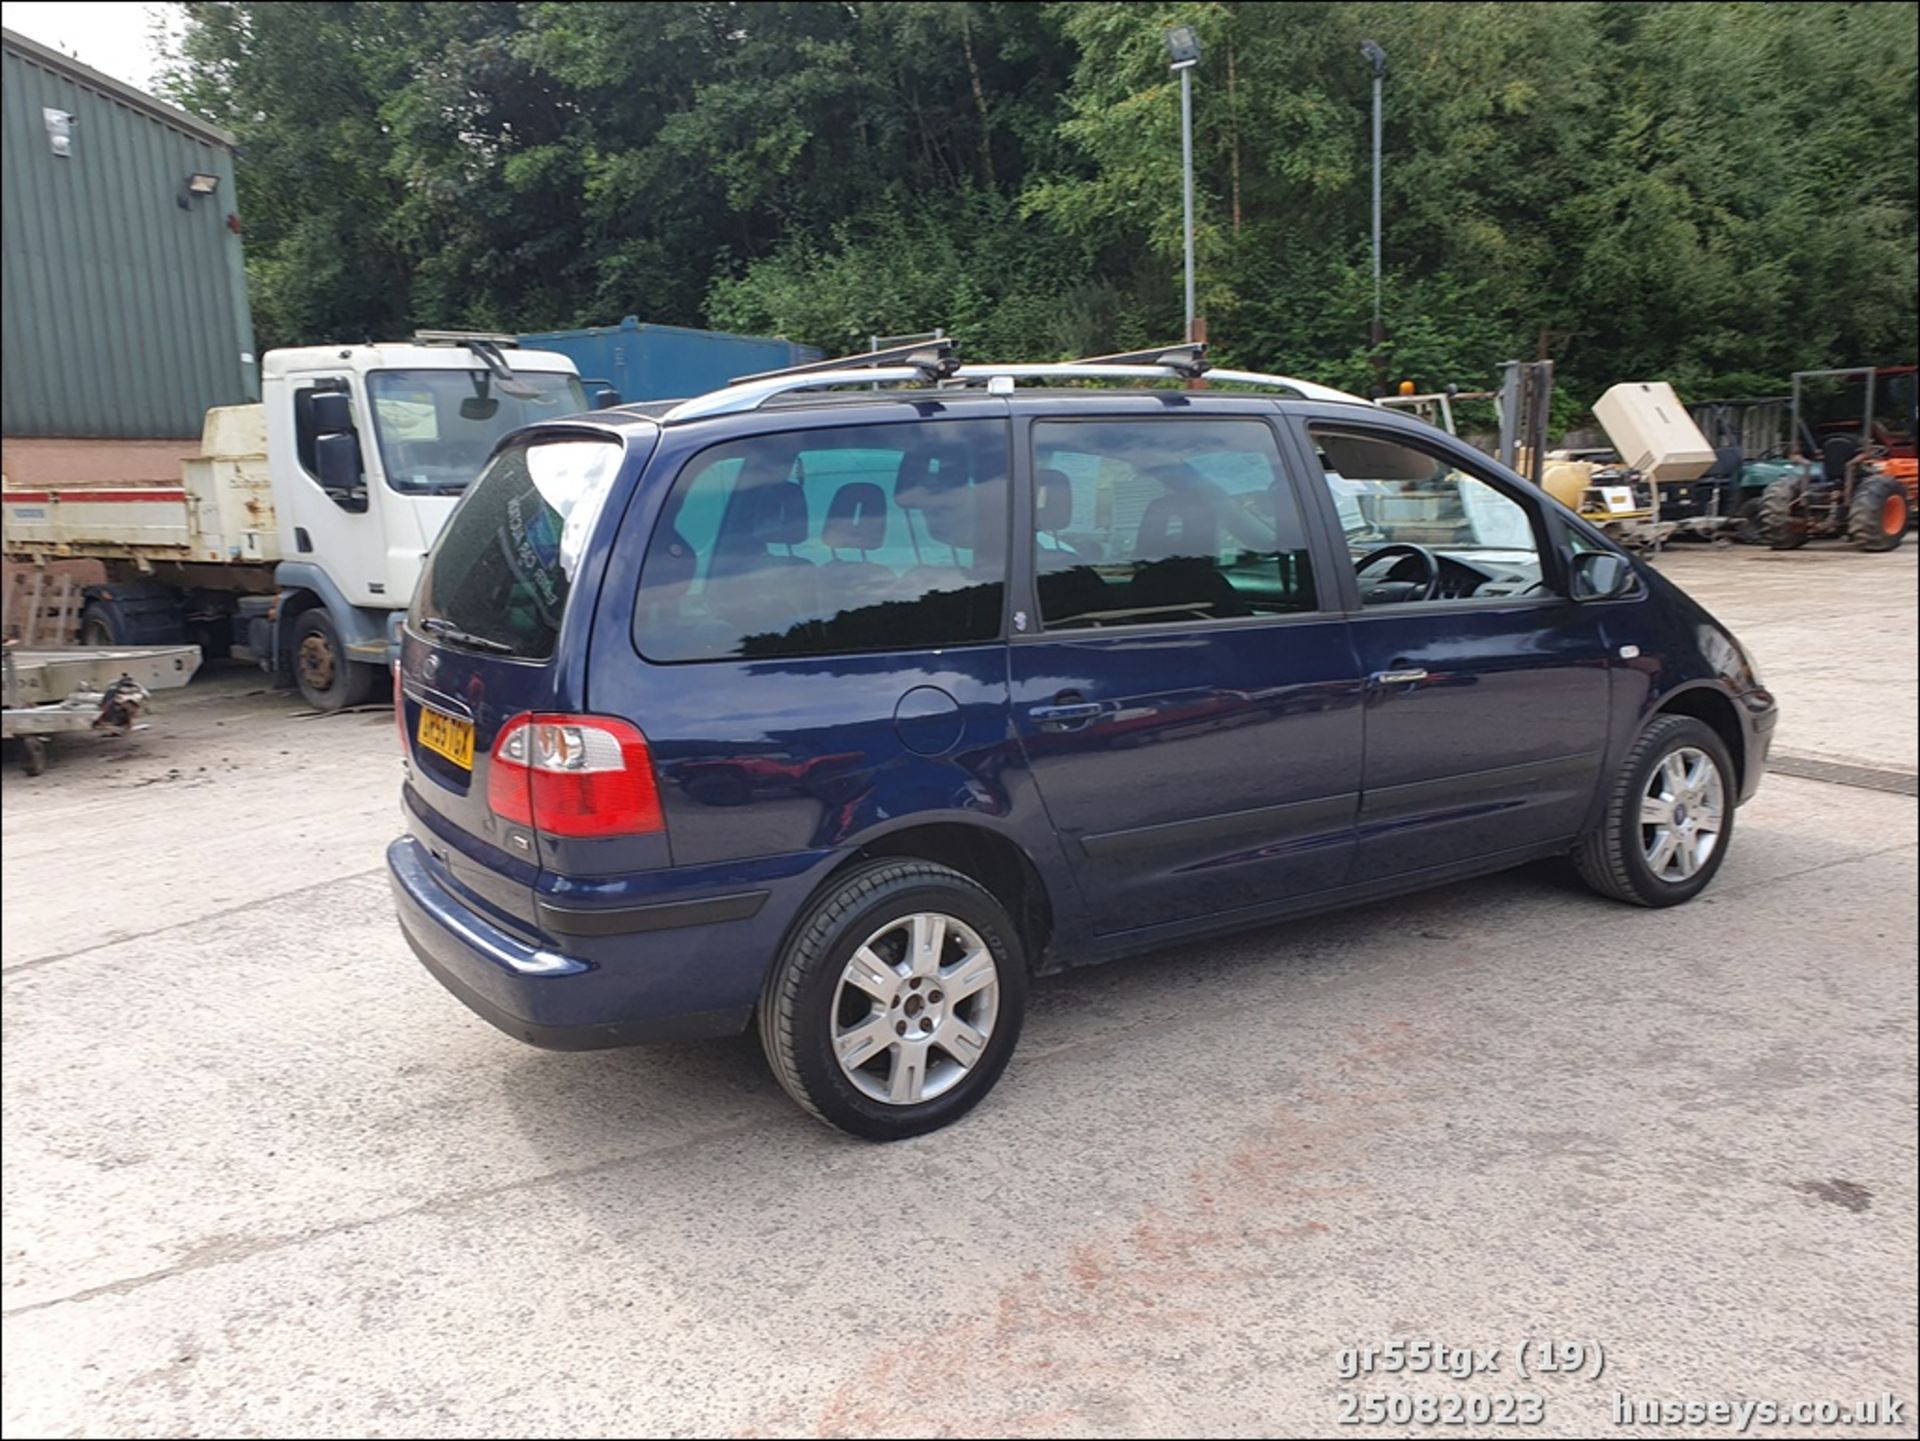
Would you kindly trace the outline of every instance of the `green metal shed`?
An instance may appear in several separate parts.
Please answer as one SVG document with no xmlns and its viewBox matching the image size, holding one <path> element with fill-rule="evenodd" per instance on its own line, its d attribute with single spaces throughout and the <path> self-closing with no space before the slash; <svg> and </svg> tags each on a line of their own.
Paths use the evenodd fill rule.
<svg viewBox="0 0 1920 1441">
<path fill-rule="evenodd" d="M 4 66 L 0 147 L 0 432 L 7 436 L 148 439 L 198 437 L 207 407 L 259 399 L 259 389 L 235 192 L 234 139 L 229 133 L 10 30 L 0 30 L 0 60 Z"/>
</svg>

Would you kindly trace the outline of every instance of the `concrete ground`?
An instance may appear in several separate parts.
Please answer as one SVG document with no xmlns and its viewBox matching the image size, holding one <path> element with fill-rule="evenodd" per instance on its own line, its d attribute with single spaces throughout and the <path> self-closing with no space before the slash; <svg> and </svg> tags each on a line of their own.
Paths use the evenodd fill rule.
<svg viewBox="0 0 1920 1441">
<path fill-rule="evenodd" d="M 297 703 L 230 674 L 169 701 L 139 738 L 65 746 L 44 779 L 5 776 L 4 1420 L 7 1434 L 1330 1434 L 1348 1396 L 1544 1397 L 1541 1425 L 1441 1427 L 1442 1434 L 1676 1434 L 1615 1423 L 1615 1394 L 1634 1402 L 1905 1402 L 1901 1426 L 1760 1428 L 1778 1434 L 1915 1434 L 1916 800 L 1904 795 L 1774 775 L 1748 810 L 1716 888 L 1685 910 L 1648 914 L 1598 901 L 1548 866 L 1040 983 L 1016 1060 L 993 1098 L 952 1130 L 889 1148 L 850 1142 L 806 1119 L 779 1091 L 748 1041 L 563 1056 L 522 1048 L 470 1016 L 423 974 L 395 933 L 379 853 L 396 826 L 399 760 L 387 715 L 297 718 Z M 1786 706 L 1782 748 L 1913 770 L 1916 553 L 1878 558 L 1840 550 L 1677 552 L 1662 563 L 1747 639 Z M 1403 1338 L 1499 1350 L 1496 1373 L 1341 1378 L 1342 1352 Z M 1517 1373 L 1516 1348 L 1556 1340 L 1603 1348 L 1599 1378 Z"/>
<path fill-rule="evenodd" d="M 1885 555 L 1863 555 L 1843 547 L 1817 544 L 1786 553 L 1746 547 L 1723 551 L 1696 544 L 1673 546 L 1658 559 L 1660 568 L 1731 627 L 1754 656 L 1766 683 L 1781 698 L 1782 718 L 1774 746 L 1780 754 L 1913 772 L 1920 764 L 1920 668 L 1916 667 L 1914 623 L 1920 547 L 1912 538 L 1898 550 Z"/>
</svg>

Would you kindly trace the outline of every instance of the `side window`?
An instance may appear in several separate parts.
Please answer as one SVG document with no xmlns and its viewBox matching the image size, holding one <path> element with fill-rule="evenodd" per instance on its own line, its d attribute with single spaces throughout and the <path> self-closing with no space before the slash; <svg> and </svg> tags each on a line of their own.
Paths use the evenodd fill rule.
<svg viewBox="0 0 1920 1441">
<path fill-rule="evenodd" d="M 1034 425 L 1035 499 L 1032 539 L 1042 625 L 1049 630 L 1237 618 L 1313 611 L 1317 603 L 1303 520 L 1269 426 L 1257 420 L 1046 421 Z"/>
<path fill-rule="evenodd" d="M 1543 591 L 1540 549 L 1531 511 L 1493 484 L 1462 469 L 1440 453 L 1379 433 L 1316 425 L 1310 427 L 1326 483 L 1334 501 L 1359 580 L 1362 602 L 1369 606 L 1464 600 L 1506 600 Z"/>
<path fill-rule="evenodd" d="M 1004 422 L 938 421 L 768 434 L 715 446 L 690 459 L 673 483 L 643 563 L 635 623 L 635 645 L 650 660 L 666 662 L 922 649 L 998 638 L 1004 587 L 1007 447 Z"/>
<path fill-rule="evenodd" d="M 324 379 L 312 384 L 303 386 L 293 391 L 293 407 L 296 454 L 300 465 L 310 478 L 318 484 L 318 468 L 315 455 L 315 443 L 318 433 L 313 411 L 313 402 L 316 395 L 343 392 L 347 389 L 343 381 Z"/>
</svg>

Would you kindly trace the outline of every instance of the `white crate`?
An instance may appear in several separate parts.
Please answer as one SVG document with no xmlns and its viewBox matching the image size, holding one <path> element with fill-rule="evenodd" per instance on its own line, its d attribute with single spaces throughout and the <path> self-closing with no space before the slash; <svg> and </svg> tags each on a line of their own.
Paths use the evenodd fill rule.
<svg viewBox="0 0 1920 1441">
<path fill-rule="evenodd" d="M 1668 382 L 1627 382 L 1610 387 L 1595 404 L 1594 412 L 1625 463 L 1655 483 L 1696 479 L 1712 467 L 1716 455 Z"/>
</svg>

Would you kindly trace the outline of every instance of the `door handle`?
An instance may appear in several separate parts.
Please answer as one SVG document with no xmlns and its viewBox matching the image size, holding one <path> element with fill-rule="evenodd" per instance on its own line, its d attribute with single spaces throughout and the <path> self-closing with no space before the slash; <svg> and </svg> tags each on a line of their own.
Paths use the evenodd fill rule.
<svg viewBox="0 0 1920 1441">
<path fill-rule="evenodd" d="M 1412 668 L 1379 671 L 1373 675 L 1374 682 L 1379 685 L 1390 685 L 1415 683 L 1428 679 L 1430 673 L 1424 668 Z"/>
<path fill-rule="evenodd" d="M 1032 706 L 1029 711 L 1030 718 L 1042 724 L 1058 724 L 1089 721 L 1101 714 L 1103 708 L 1100 703 L 1068 699 L 1074 692 L 1066 692 L 1055 698 L 1054 703 Z"/>
</svg>

